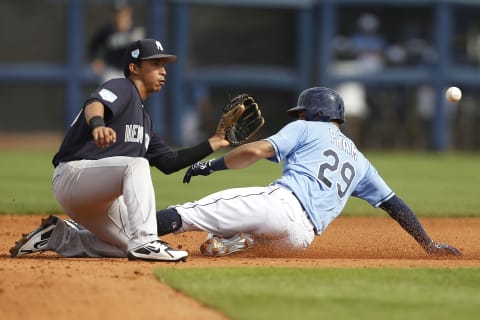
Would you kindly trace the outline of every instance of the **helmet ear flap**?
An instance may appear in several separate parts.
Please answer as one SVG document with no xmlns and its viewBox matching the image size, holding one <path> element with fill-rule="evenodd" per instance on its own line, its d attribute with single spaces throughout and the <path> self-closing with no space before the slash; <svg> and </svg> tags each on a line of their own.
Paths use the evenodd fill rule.
<svg viewBox="0 0 480 320">
<path fill-rule="evenodd" d="M 322 110 L 318 110 L 317 112 L 313 113 L 311 117 L 310 116 L 311 120 L 316 121 L 323 121 L 321 120 L 325 117 L 323 117 L 323 113 Z"/>
<path fill-rule="evenodd" d="M 345 115 L 345 111 L 343 99 L 342 100 L 340 96 L 339 97 L 338 110 L 337 114 L 338 116 L 336 120 L 340 123 L 344 123 Z"/>
</svg>

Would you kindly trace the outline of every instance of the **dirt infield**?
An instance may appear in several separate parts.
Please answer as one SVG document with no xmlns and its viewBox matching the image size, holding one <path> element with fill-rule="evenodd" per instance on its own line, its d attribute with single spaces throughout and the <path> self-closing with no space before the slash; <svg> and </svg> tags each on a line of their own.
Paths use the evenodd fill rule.
<svg viewBox="0 0 480 320">
<path fill-rule="evenodd" d="M 208 258 L 200 255 L 198 246 L 205 237 L 205 233 L 188 233 L 162 238 L 172 245 L 188 250 L 190 254 L 187 263 L 164 263 L 132 262 L 125 259 L 111 259 L 63 258 L 54 253 L 44 253 L 14 259 L 9 257 L 8 250 L 21 234 L 34 229 L 40 221 L 40 216 L 8 216 L 0 216 L 0 319 L 150 319 L 225 319 L 221 314 L 196 302 L 155 280 L 151 271 L 156 267 L 180 268 L 226 266 L 279 266 L 330 267 L 480 267 L 480 218 L 467 218 L 457 219 L 437 218 L 421 219 L 424 226 L 433 238 L 456 246 L 463 251 L 464 257 L 444 259 L 428 257 L 417 245 L 393 220 L 386 218 L 365 218 L 341 217 L 332 223 L 323 235 L 318 237 L 308 250 L 301 252 L 291 252 L 266 248 L 254 248 L 238 254 L 221 258 Z"/>
</svg>

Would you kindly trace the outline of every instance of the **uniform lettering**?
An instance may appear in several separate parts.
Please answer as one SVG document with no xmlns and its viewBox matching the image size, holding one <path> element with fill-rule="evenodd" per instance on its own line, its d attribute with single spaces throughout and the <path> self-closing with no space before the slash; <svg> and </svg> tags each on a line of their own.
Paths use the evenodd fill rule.
<svg viewBox="0 0 480 320">
<path fill-rule="evenodd" d="M 357 160 L 359 151 L 358 150 L 353 142 L 347 139 L 339 134 L 340 130 L 336 130 L 330 129 L 330 139 L 331 143 L 348 154 L 353 157 L 354 160 Z"/>
<path fill-rule="evenodd" d="M 143 126 L 137 125 L 126 125 L 125 128 L 125 142 L 130 142 L 143 143 L 143 133 L 144 129 Z"/>
<path fill-rule="evenodd" d="M 328 158 L 327 160 L 320 165 L 317 177 L 321 181 L 327 186 L 325 187 L 331 188 L 335 184 L 337 188 L 337 193 L 339 198 L 343 198 L 347 193 L 347 191 L 350 187 L 355 177 L 355 167 L 347 161 L 342 163 L 341 162 L 338 155 L 333 149 L 328 149 L 323 152 L 324 156 Z M 341 179 L 339 179 L 338 174 L 338 170 L 340 174 Z"/>
</svg>

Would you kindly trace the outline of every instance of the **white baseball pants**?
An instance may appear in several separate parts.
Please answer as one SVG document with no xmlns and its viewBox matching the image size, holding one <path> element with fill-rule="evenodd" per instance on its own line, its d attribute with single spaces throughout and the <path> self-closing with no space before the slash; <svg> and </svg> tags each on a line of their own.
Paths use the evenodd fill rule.
<svg viewBox="0 0 480 320">
<path fill-rule="evenodd" d="M 182 226 L 177 232 L 201 230 L 220 237 L 228 238 L 237 233 L 244 232 L 253 233 L 256 242 L 279 245 L 294 249 L 300 249 L 307 248 L 314 240 L 314 228 L 298 200 L 290 190 L 278 185 L 272 185 L 265 187 L 253 187 L 228 189 L 207 196 L 195 202 L 189 202 L 182 205 L 173 206 L 182 218 Z"/>
<path fill-rule="evenodd" d="M 144 158 L 126 157 L 121 156 L 94 160 L 85 160 L 73 161 L 59 164 L 55 170 L 52 181 L 53 194 L 64 212 L 77 222 L 88 229 L 80 232 L 66 227 L 62 221 L 62 226 L 57 226 L 49 243 L 49 248 L 65 256 L 120 257 L 126 257 L 126 251 L 158 239 L 154 190 L 148 161 Z"/>
</svg>

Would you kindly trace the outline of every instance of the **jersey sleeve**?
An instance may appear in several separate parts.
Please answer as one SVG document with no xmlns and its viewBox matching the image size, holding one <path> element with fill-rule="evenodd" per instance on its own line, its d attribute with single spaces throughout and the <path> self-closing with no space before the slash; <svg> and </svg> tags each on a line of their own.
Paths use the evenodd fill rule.
<svg viewBox="0 0 480 320">
<path fill-rule="evenodd" d="M 146 157 L 149 161 L 150 160 L 163 155 L 169 152 L 170 152 L 170 147 L 163 142 L 163 140 L 158 133 L 152 133 L 148 147 Z"/>
<path fill-rule="evenodd" d="M 283 127 L 280 131 L 264 140 L 269 141 L 272 145 L 275 151 L 275 157 L 267 159 L 275 162 L 279 162 L 286 158 L 288 154 L 295 150 L 300 143 L 299 142 L 306 133 L 306 128 L 301 121 L 295 121 L 290 123 Z"/>
<path fill-rule="evenodd" d="M 371 164 L 370 162 L 367 162 L 367 172 L 363 178 L 356 187 L 354 191 L 352 192 L 352 196 L 363 199 L 373 206 L 376 207 L 380 206 L 382 203 L 388 200 L 395 195 L 395 194 L 382 178 L 377 171 Z"/>
<path fill-rule="evenodd" d="M 90 96 L 85 102 L 85 106 L 91 102 L 95 100 L 101 102 L 108 110 L 112 116 L 114 116 L 122 112 L 123 108 L 124 108 L 130 104 L 128 103 L 132 97 L 132 91 L 134 87 L 128 79 L 113 79 L 106 82 L 97 88 Z M 109 116 L 107 112 L 105 117 L 107 121 Z"/>
</svg>

